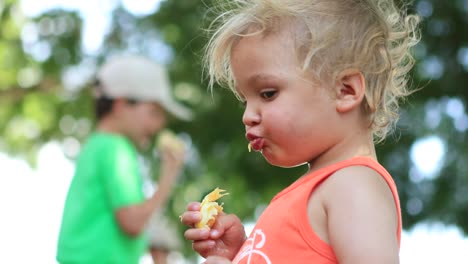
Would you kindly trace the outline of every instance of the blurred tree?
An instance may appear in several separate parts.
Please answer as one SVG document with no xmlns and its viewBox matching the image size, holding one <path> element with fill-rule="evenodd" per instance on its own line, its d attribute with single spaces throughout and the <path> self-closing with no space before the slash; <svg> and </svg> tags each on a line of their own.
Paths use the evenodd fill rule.
<svg viewBox="0 0 468 264">
<path fill-rule="evenodd" d="M 92 99 L 89 87 L 95 67 L 107 56 L 119 51 L 131 51 L 146 54 L 168 65 L 177 98 L 194 109 L 197 116 L 192 123 L 173 121 L 170 127 L 184 135 L 192 147 L 187 168 L 171 204 L 171 213 L 175 216 L 182 212 L 187 201 L 198 200 L 207 192 L 217 186 L 228 189 L 231 195 L 224 198 L 226 211 L 235 212 L 245 220 L 253 220 L 272 196 L 305 172 L 306 168 L 282 169 L 269 166 L 260 155 L 247 153 L 247 146 L 241 121 L 242 107 L 226 89 L 217 89 L 211 94 L 203 77 L 201 60 L 204 45 L 209 36 L 205 30 L 214 17 L 210 10 L 214 1 L 172 0 L 163 1 L 155 13 L 147 15 L 134 15 L 118 5 L 112 13 L 110 30 L 105 33 L 102 47 L 92 55 L 83 49 L 83 16 L 77 12 L 62 10 L 51 10 L 36 17 L 26 17 L 20 13 L 18 0 L 7 0 L 0 3 L 0 112 L 0 150 L 23 157 L 33 163 L 36 152 L 43 143 L 52 140 L 61 141 L 66 154 L 73 160 L 79 149 L 80 143 L 93 127 Z M 395 177 L 400 190 L 405 229 L 421 221 L 431 220 L 457 224 L 468 234 L 468 146 L 467 139 L 468 119 L 467 110 L 468 90 L 461 87 L 468 78 L 468 35 L 462 33 L 467 25 L 468 0 L 447 1 L 419 0 L 411 4 L 411 9 L 422 16 L 422 40 L 415 50 L 417 64 L 413 72 L 414 80 L 410 85 L 424 88 L 413 95 L 408 104 L 403 105 L 401 118 L 395 135 L 379 146 L 378 150 L 381 161 Z M 432 160 L 430 172 L 427 163 L 421 167 L 414 153 L 422 149 L 427 156 L 441 159 Z"/>
</svg>

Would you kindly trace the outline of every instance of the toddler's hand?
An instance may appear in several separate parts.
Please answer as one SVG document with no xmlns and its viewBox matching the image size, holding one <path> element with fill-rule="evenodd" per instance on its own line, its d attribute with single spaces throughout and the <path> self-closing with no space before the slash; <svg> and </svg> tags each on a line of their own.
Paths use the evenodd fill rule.
<svg viewBox="0 0 468 264">
<path fill-rule="evenodd" d="M 218 215 L 215 223 L 211 229 L 205 228 L 194 228 L 195 224 L 201 220 L 200 207 L 200 202 L 191 202 L 188 206 L 186 211 L 181 215 L 181 222 L 191 228 L 185 231 L 184 237 L 188 240 L 193 240 L 192 248 L 204 258 L 211 256 L 219 256 L 229 259 L 233 259 L 236 254 L 245 241 L 245 233 L 244 228 L 239 218 L 232 214 L 221 213 Z"/>
</svg>

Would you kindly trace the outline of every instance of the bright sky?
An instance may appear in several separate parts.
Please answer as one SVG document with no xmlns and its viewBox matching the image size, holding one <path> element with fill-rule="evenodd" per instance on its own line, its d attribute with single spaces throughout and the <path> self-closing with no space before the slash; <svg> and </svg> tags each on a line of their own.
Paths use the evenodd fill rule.
<svg viewBox="0 0 468 264">
<path fill-rule="evenodd" d="M 0 248 L 3 249 L 0 255 L 0 263 L 55 263 L 55 249 L 63 204 L 68 186 L 72 176 L 74 167 L 72 163 L 64 157 L 61 147 L 58 143 L 49 143 L 42 148 L 39 154 L 37 169 L 31 169 L 26 162 L 0 153 L 0 167 L 2 172 L 0 178 L 0 207 L 2 211 L 0 230 Z M 455 264 L 466 264 L 468 260 L 468 238 L 464 238 L 457 227 L 423 223 L 410 230 L 403 233 L 401 248 L 401 264 L 423 263 L 428 264 L 450 263 Z M 57 6 L 70 10 L 79 10 L 84 19 L 84 37 L 83 46 L 86 52 L 92 53 L 98 51 L 102 41 L 102 37 L 109 27 L 109 13 L 118 5 L 118 0 L 82 0 L 78 1 L 60 0 L 21 0 L 23 12 L 29 16 L 34 16 L 49 9 Z M 430 178 L 435 176 L 445 151 L 444 142 L 436 136 L 429 136 L 418 141 L 411 150 L 411 159 L 423 176 Z M 138 16 L 151 13 L 158 8 L 160 0 L 122 0 L 123 6 Z M 151 263 L 146 257 L 141 263 Z M 466 130 L 466 121 L 462 128 Z"/>
<path fill-rule="evenodd" d="M 135 15 L 142 16 L 152 13 L 159 8 L 160 3 L 165 0 L 78 0 L 73 1 L 67 0 L 21 0 L 21 8 L 24 14 L 31 17 L 40 15 L 42 13 L 48 10 L 59 7 L 66 10 L 79 11 L 84 21 L 83 30 L 83 47 L 85 52 L 93 54 L 93 53 L 98 52 L 103 40 L 103 37 L 110 27 L 110 18 L 111 13 L 117 6 L 120 2 L 124 7 L 126 9 Z"/>
</svg>

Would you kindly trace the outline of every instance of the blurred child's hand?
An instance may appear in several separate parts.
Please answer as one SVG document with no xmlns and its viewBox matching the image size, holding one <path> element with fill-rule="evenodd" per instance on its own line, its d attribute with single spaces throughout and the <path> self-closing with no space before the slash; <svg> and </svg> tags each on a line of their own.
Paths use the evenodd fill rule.
<svg viewBox="0 0 468 264">
<path fill-rule="evenodd" d="M 183 144 L 183 142 L 175 136 L 168 137 L 170 136 L 162 137 L 158 143 L 158 149 L 160 153 L 161 157 L 161 164 L 160 173 L 159 184 L 162 188 L 166 188 L 171 189 L 175 183 L 177 177 L 180 173 L 183 167 L 185 156 L 185 147 Z M 167 133 L 164 135 L 173 135 Z M 168 139 L 162 140 L 165 138 L 170 138 Z"/>
<path fill-rule="evenodd" d="M 217 220 L 211 229 L 205 228 L 194 228 L 195 224 L 201 220 L 200 207 L 200 202 L 191 202 L 188 206 L 186 211 L 181 215 L 181 222 L 191 228 L 185 231 L 184 237 L 188 240 L 193 240 L 192 248 L 204 258 L 211 256 L 217 256 L 229 259 L 233 259 L 245 241 L 245 233 L 244 228 L 239 218 L 232 214 L 226 214 L 221 212 L 217 217 Z M 206 262 L 209 263 L 232 263 L 230 262 Z"/>
<path fill-rule="evenodd" d="M 181 170 L 182 169 L 185 157 L 185 152 L 184 150 L 176 149 L 168 147 L 164 147 L 159 149 L 161 156 L 161 166 L 163 171 L 169 172 L 172 174 L 178 174 Z"/>
</svg>

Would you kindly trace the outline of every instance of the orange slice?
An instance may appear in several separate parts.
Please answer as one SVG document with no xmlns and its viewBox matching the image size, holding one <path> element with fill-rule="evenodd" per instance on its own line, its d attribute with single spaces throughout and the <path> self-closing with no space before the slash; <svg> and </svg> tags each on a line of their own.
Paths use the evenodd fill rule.
<svg viewBox="0 0 468 264">
<path fill-rule="evenodd" d="M 211 228 L 214 224 L 216 220 L 216 216 L 223 211 L 222 203 L 221 206 L 215 201 L 222 197 L 230 193 L 221 193 L 226 191 L 221 189 L 217 188 L 205 196 L 201 203 L 200 213 L 202 217 L 201 221 L 195 224 L 195 228 Z"/>
</svg>

